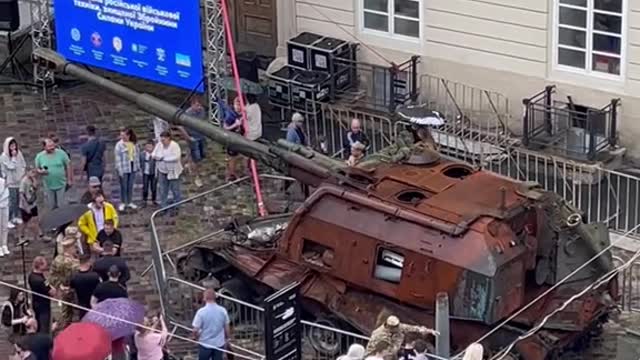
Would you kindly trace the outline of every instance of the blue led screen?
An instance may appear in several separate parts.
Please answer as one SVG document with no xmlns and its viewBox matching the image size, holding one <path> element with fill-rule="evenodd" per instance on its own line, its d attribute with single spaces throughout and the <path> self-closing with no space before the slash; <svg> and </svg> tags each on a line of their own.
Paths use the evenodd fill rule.
<svg viewBox="0 0 640 360">
<path fill-rule="evenodd" d="M 54 0 L 57 51 L 69 60 L 181 88 L 192 89 L 202 81 L 203 73 L 199 0 Z M 204 86 L 200 85 L 197 90 L 202 91 Z"/>
</svg>

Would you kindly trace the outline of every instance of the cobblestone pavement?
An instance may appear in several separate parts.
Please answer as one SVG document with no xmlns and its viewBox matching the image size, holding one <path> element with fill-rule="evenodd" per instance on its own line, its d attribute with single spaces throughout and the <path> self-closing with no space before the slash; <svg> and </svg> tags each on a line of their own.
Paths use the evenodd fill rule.
<svg viewBox="0 0 640 360">
<path fill-rule="evenodd" d="M 134 128 L 142 140 L 152 135 L 151 116 L 111 96 L 85 85 L 81 85 L 70 89 L 58 90 L 50 97 L 48 110 L 43 110 L 40 96 L 22 87 L 16 86 L 0 86 L 0 140 L 7 136 L 15 136 L 21 144 L 27 160 L 31 162 L 35 154 L 40 148 L 40 139 L 49 131 L 55 131 L 65 147 L 72 152 L 72 161 L 75 165 L 76 183 L 70 193 L 72 200 L 78 198 L 84 189 L 87 179 L 81 178 L 79 148 L 85 139 L 83 130 L 87 124 L 94 124 L 103 138 L 109 142 L 109 150 L 117 139 L 118 129 L 123 126 Z M 165 250 L 205 234 L 227 221 L 230 215 L 247 214 L 252 212 L 251 189 L 248 185 L 228 191 L 215 193 L 187 207 L 176 220 L 164 219 L 159 222 L 162 246 Z M 133 298 L 145 303 L 152 309 L 159 306 L 158 298 L 154 288 L 152 275 L 140 276 L 143 270 L 151 263 L 149 219 L 151 209 L 121 215 L 121 227 L 124 238 L 124 253 L 132 270 L 131 290 Z M 606 325 L 604 335 L 593 341 L 586 353 L 567 355 L 566 358 L 601 360 L 615 358 L 617 335 L 626 327 L 636 327 L 640 322 L 637 317 L 624 314 L 619 321 L 615 319 Z M 184 191 L 186 196 L 223 184 L 223 154 L 217 146 L 209 144 L 210 156 L 203 171 L 205 187 L 198 189 L 192 183 L 190 176 L 186 176 Z M 22 283 L 22 268 L 19 251 L 15 239 L 10 238 L 12 256 L 1 260 L 1 280 L 18 284 Z M 151 93 L 160 94 L 162 98 L 175 103 L 180 103 L 186 94 L 178 91 L 144 85 L 139 82 L 132 82 L 133 86 Z M 118 203 L 118 187 L 113 171 L 112 156 L 108 156 L 108 170 L 105 176 L 105 190 L 112 201 Z M 36 255 L 52 256 L 52 245 L 33 241 L 26 250 L 27 265 Z M 0 360 L 10 352 L 7 341 L 0 340 Z M 4 299 L 8 293 L 8 289 L 0 287 L 0 298 Z M 136 199 L 140 199 L 140 178 L 135 189 Z M 275 182 L 265 181 L 265 186 L 270 189 L 276 187 Z M 7 339 L 3 327 L 0 331 L 0 339 Z"/>
</svg>

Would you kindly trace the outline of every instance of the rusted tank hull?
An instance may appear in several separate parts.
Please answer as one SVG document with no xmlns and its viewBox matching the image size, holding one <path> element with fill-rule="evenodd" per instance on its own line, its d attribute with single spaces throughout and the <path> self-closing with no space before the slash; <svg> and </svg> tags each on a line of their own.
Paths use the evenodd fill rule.
<svg viewBox="0 0 640 360">
<path fill-rule="evenodd" d="M 432 313 L 399 303 L 391 299 L 349 286 L 344 282 L 279 257 L 275 252 L 262 252 L 258 254 L 241 247 L 233 247 L 217 253 L 233 266 L 249 277 L 276 290 L 294 282 L 302 282 L 302 293 L 310 308 L 323 310 L 339 318 L 365 334 L 368 334 L 379 325 L 380 319 L 390 314 L 394 314 L 404 321 L 431 327 L 435 326 L 435 319 Z M 580 311 L 579 320 L 572 323 L 574 331 L 543 329 L 534 336 L 518 343 L 515 350 L 523 360 L 551 359 L 557 353 L 591 331 L 593 327 L 607 317 L 608 309 L 601 305 L 594 307 L 587 294 L 586 298 L 578 300 L 572 309 L 559 313 L 556 317 L 563 319 L 576 319 L 575 311 Z M 486 348 L 496 351 L 507 345 L 525 332 L 537 321 L 553 310 L 563 299 L 552 292 L 540 305 L 534 306 L 490 337 L 484 344 Z M 451 343 L 454 351 L 459 351 L 486 334 L 492 327 L 482 323 L 460 319 L 452 319 L 451 328 Z M 533 299 L 539 291 L 528 293 L 527 300 Z M 583 301 L 591 304 L 582 307 Z"/>
</svg>

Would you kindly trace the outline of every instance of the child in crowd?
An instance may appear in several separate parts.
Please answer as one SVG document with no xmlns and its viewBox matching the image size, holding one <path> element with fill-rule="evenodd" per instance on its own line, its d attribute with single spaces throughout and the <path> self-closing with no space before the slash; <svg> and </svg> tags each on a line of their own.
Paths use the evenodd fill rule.
<svg viewBox="0 0 640 360">
<path fill-rule="evenodd" d="M 151 200 L 153 204 L 156 204 L 157 181 L 156 178 L 156 166 L 155 161 L 152 155 L 155 145 L 154 140 L 148 140 L 145 144 L 144 149 L 141 153 L 140 158 L 140 162 L 143 175 L 143 207 L 147 205 L 149 193 L 151 193 Z"/>
<path fill-rule="evenodd" d="M 18 229 L 20 241 L 24 240 L 26 230 L 29 224 L 33 222 L 38 231 L 38 235 L 42 239 L 44 235 L 40 227 L 38 219 L 38 209 L 37 205 L 38 193 L 38 172 L 36 168 L 30 168 L 20 182 L 19 193 L 19 205 L 22 222 Z"/>
<path fill-rule="evenodd" d="M 363 158 L 364 156 L 364 152 L 366 148 L 365 145 L 359 142 L 355 142 L 351 147 L 351 154 L 348 159 L 347 161 L 347 165 L 352 167 L 357 165 Z"/>
</svg>

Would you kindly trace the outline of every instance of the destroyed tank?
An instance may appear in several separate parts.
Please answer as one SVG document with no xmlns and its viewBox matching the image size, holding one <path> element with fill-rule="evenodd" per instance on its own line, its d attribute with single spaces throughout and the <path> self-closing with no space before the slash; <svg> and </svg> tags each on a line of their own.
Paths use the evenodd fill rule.
<svg viewBox="0 0 640 360">
<path fill-rule="evenodd" d="M 254 142 L 189 116 L 172 105 L 146 94 L 140 94 L 67 62 L 55 53 L 39 49 L 33 60 L 95 85 L 173 123 L 195 129 L 232 150 L 257 160 L 312 187 L 313 192 L 293 214 L 275 215 L 229 226 L 224 246 L 202 246 L 193 248 L 179 264 L 185 275 L 209 274 L 221 284 L 220 292 L 247 301 L 256 301 L 294 282 L 300 282 L 305 308 L 321 324 L 371 333 L 384 313 L 396 315 L 404 322 L 434 327 L 434 310 L 437 293 L 446 292 L 450 300 L 451 351 L 460 351 L 514 314 L 520 313 L 482 342 L 488 352 L 497 351 L 525 333 L 564 302 L 613 268 L 611 253 L 606 252 L 534 304 L 529 304 L 610 244 L 607 227 L 600 223 L 585 223 L 581 214 L 555 194 L 543 190 L 534 184 L 520 182 L 441 157 L 431 151 L 413 151 L 414 147 L 397 148 L 385 159 L 373 159 L 353 168 L 305 148 L 284 143 L 275 144 Z M 570 347 L 579 346 L 605 322 L 618 294 L 616 278 L 603 287 L 591 290 L 549 319 L 535 335 L 519 342 L 510 355 L 512 359 L 534 360 L 559 358 L 562 351 Z M 342 350 L 334 344 L 310 339 L 317 351 L 336 353 Z"/>
</svg>

